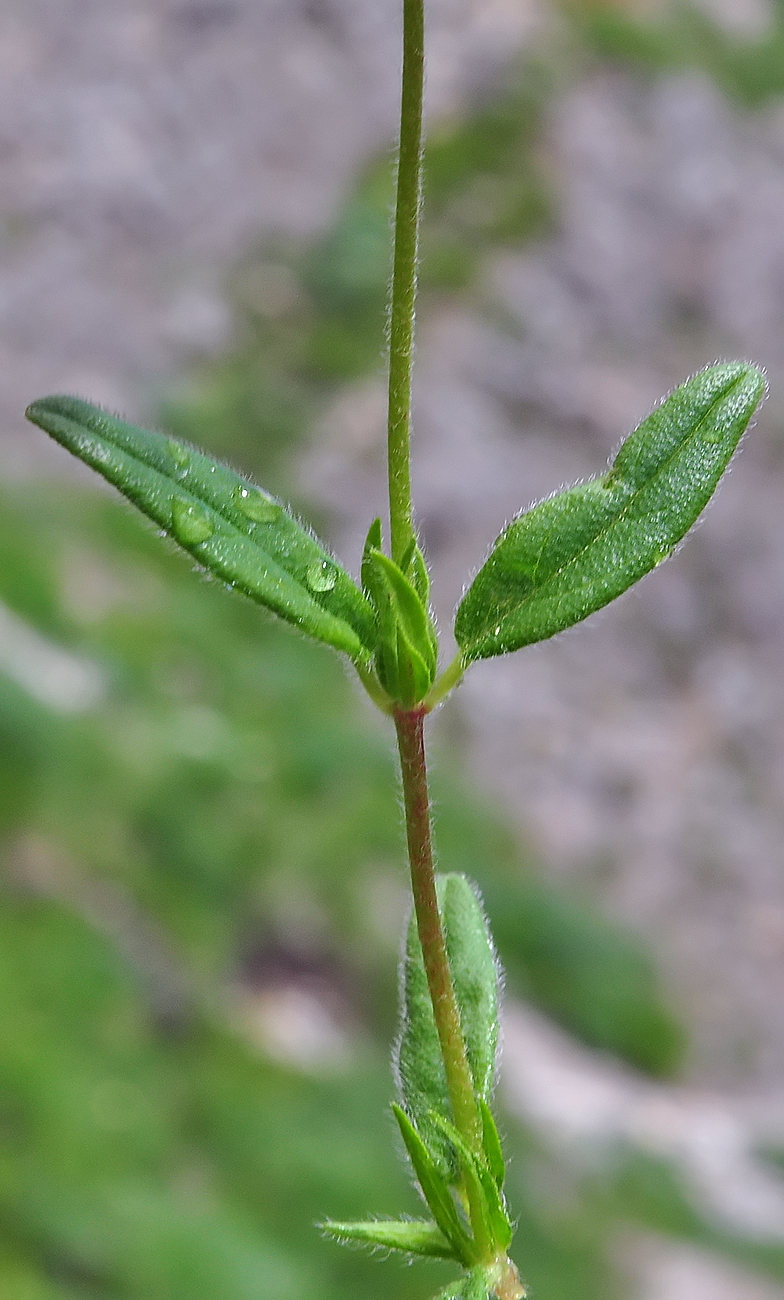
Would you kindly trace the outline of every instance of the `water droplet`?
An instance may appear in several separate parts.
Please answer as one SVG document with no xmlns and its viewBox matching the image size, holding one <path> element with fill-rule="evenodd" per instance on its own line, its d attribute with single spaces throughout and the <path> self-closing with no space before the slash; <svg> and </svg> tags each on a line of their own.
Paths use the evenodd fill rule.
<svg viewBox="0 0 784 1300">
<path fill-rule="evenodd" d="M 172 501 L 172 530 L 179 541 L 184 545 L 195 545 L 206 541 L 213 535 L 214 527 L 210 512 L 198 502 L 186 500 L 175 496 Z"/>
<path fill-rule="evenodd" d="M 175 465 L 175 474 L 178 478 L 182 478 L 187 474 L 190 463 L 191 457 L 188 449 L 181 444 L 172 439 L 168 439 L 168 448 Z"/>
<path fill-rule="evenodd" d="M 280 506 L 258 488 L 254 487 L 240 486 L 233 491 L 233 500 L 241 512 L 254 522 L 263 523 L 274 522 L 280 513 Z"/>
<path fill-rule="evenodd" d="M 337 578 L 337 573 L 335 567 L 325 560 L 311 563 L 306 572 L 306 580 L 309 587 L 316 592 L 325 592 L 334 588 Z"/>
</svg>

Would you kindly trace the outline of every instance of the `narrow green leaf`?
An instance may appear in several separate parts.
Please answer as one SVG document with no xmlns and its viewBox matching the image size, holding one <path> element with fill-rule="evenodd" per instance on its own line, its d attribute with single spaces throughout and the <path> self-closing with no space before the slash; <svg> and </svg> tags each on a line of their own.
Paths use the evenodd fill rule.
<svg viewBox="0 0 784 1300">
<path fill-rule="evenodd" d="M 479 1103 L 483 1126 L 483 1148 L 488 1166 L 499 1190 L 503 1187 L 506 1173 L 502 1147 L 493 1115 L 487 1102 L 484 1098 L 480 1096 Z"/>
<path fill-rule="evenodd" d="M 465 1180 L 473 1184 L 476 1193 L 484 1208 L 486 1229 L 490 1239 L 499 1252 L 505 1252 L 512 1240 L 512 1228 L 506 1212 L 503 1196 L 488 1168 L 466 1144 L 453 1124 L 441 1115 L 433 1113 L 433 1121 L 455 1148 L 459 1156 Z"/>
<path fill-rule="evenodd" d="M 448 956 L 476 1097 L 489 1100 L 494 1082 L 499 1033 L 498 1018 L 498 967 L 487 922 L 477 893 L 464 875 L 448 874 L 437 877 L 437 891 Z M 439 1041 L 433 1014 L 414 915 L 408 929 L 405 955 L 400 972 L 401 1030 L 395 1054 L 395 1073 L 401 1097 L 436 1157 L 443 1174 L 455 1182 L 460 1177 L 452 1148 L 432 1121 L 431 1111 L 451 1119 L 451 1110 Z"/>
<path fill-rule="evenodd" d="M 472 1242 L 461 1220 L 449 1189 L 430 1152 L 406 1113 L 401 1107 L 393 1103 L 392 1108 L 396 1118 L 412 1165 L 423 1194 L 439 1228 L 454 1249 L 455 1257 L 468 1266 L 473 1262 Z"/>
<path fill-rule="evenodd" d="M 465 662 L 507 653 L 560 632 L 607 604 L 668 556 L 696 520 L 713 493 L 763 395 L 766 381 L 760 371 L 746 363 L 730 363 L 709 367 L 679 387 L 626 439 L 607 474 L 558 494 L 516 518 L 501 535 L 458 608 L 454 631 Z"/>
<path fill-rule="evenodd" d="M 322 1231 L 342 1242 L 356 1242 L 368 1246 L 400 1251 L 410 1255 L 448 1259 L 456 1259 L 455 1251 L 435 1223 L 419 1220 L 379 1220 L 342 1223 L 329 1220 L 318 1225 Z"/>
<path fill-rule="evenodd" d="M 31 403 L 26 416 L 109 481 L 213 574 L 308 634 L 359 660 L 367 660 L 375 649 L 377 637 L 373 609 L 351 578 L 315 538 L 275 499 L 209 456 L 162 435 L 132 426 L 89 404 L 71 397 L 53 396 Z"/>
</svg>

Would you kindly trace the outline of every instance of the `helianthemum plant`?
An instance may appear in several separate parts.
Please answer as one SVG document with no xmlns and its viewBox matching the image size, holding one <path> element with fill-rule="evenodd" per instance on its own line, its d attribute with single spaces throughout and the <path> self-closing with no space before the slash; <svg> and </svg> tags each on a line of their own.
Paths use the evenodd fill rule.
<svg viewBox="0 0 784 1300">
<path fill-rule="evenodd" d="M 442 1293 L 442 1300 L 516 1300 L 526 1293 L 508 1253 L 513 1229 L 504 1198 L 504 1159 L 491 1107 L 497 1067 L 499 974 L 490 931 L 476 890 L 462 875 L 434 873 L 424 736 L 425 717 L 452 691 L 473 661 L 509 653 L 559 633 L 608 603 L 669 556 L 707 504 L 764 392 L 764 376 L 749 363 L 713 364 L 681 385 L 627 438 L 605 474 L 556 494 L 516 517 L 503 531 L 458 606 L 454 628 L 459 654 L 439 673 L 438 640 L 429 605 L 429 572 L 418 542 L 411 502 L 409 443 L 417 250 L 421 197 L 424 0 L 404 0 L 404 59 L 390 322 L 388 460 L 390 514 L 387 549 L 380 519 L 369 526 L 358 585 L 322 543 L 279 501 L 239 474 L 180 441 L 140 429 L 72 396 L 47 397 L 30 404 L 28 417 L 111 482 L 206 571 L 349 659 L 373 701 L 395 724 L 399 748 L 413 904 L 401 975 L 401 1027 L 393 1061 L 398 1098 L 392 1107 L 429 1218 L 325 1223 L 323 1229 L 338 1240 L 455 1262 L 461 1276 Z"/>
</svg>

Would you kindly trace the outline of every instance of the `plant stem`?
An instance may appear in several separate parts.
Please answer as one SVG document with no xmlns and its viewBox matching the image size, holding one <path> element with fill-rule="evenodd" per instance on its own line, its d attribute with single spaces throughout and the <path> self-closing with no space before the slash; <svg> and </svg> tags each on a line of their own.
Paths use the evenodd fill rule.
<svg viewBox="0 0 784 1300">
<path fill-rule="evenodd" d="M 413 349 L 422 164 L 422 118 L 424 67 L 424 0 L 403 0 L 403 58 L 401 114 L 394 235 L 394 254 L 390 322 L 389 363 L 388 464 L 390 509 L 391 555 L 399 565 L 414 535 L 411 503 L 410 450 L 411 373 Z"/>
<path fill-rule="evenodd" d="M 447 1086 L 455 1125 L 472 1150 L 482 1151 L 482 1126 L 467 1057 L 437 901 L 432 846 L 431 821 L 424 740 L 424 708 L 408 711 L 396 711 L 394 715 L 398 740 L 404 798 L 407 838 L 415 912 L 427 979 L 445 1070 Z"/>
<path fill-rule="evenodd" d="M 414 535 L 411 499 L 410 462 L 411 389 L 422 168 L 422 122 L 424 63 L 424 0 L 403 0 L 403 66 L 390 325 L 389 366 L 388 460 L 391 556 L 401 565 Z M 412 888 L 419 936 L 455 1125 L 473 1152 L 482 1150 L 482 1121 L 476 1102 L 438 907 L 432 851 L 431 825 L 424 740 L 424 720 L 428 706 L 394 711 L 401 765 Z M 482 1209 L 469 1190 L 468 1209 L 479 1249 L 490 1249 Z"/>
</svg>

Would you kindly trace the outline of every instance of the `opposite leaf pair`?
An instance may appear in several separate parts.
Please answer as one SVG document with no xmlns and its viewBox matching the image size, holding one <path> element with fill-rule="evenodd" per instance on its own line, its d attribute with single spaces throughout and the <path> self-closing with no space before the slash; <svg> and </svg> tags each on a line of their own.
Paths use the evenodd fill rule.
<svg viewBox="0 0 784 1300">
<path fill-rule="evenodd" d="M 670 554 L 708 502 L 764 392 L 761 371 L 743 362 L 708 367 L 675 390 L 625 441 L 607 474 L 559 493 L 517 517 L 500 536 L 458 608 L 454 629 L 459 659 L 436 681 L 438 642 L 429 609 L 429 576 L 416 540 L 399 566 L 383 553 L 380 520 L 371 525 L 362 562 L 362 591 L 322 544 L 277 501 L 211 457 L 164 436 L 131 426 L 76 398 L 46 397 L 28 407 L 27 416 L 116 486 L 210 572 L 317 639 L 350 656 L 375 703 L 388 712 L 438 703 L 472 660 L 504 654 L 556 634 L 607 604 Z"/>
</svg>

